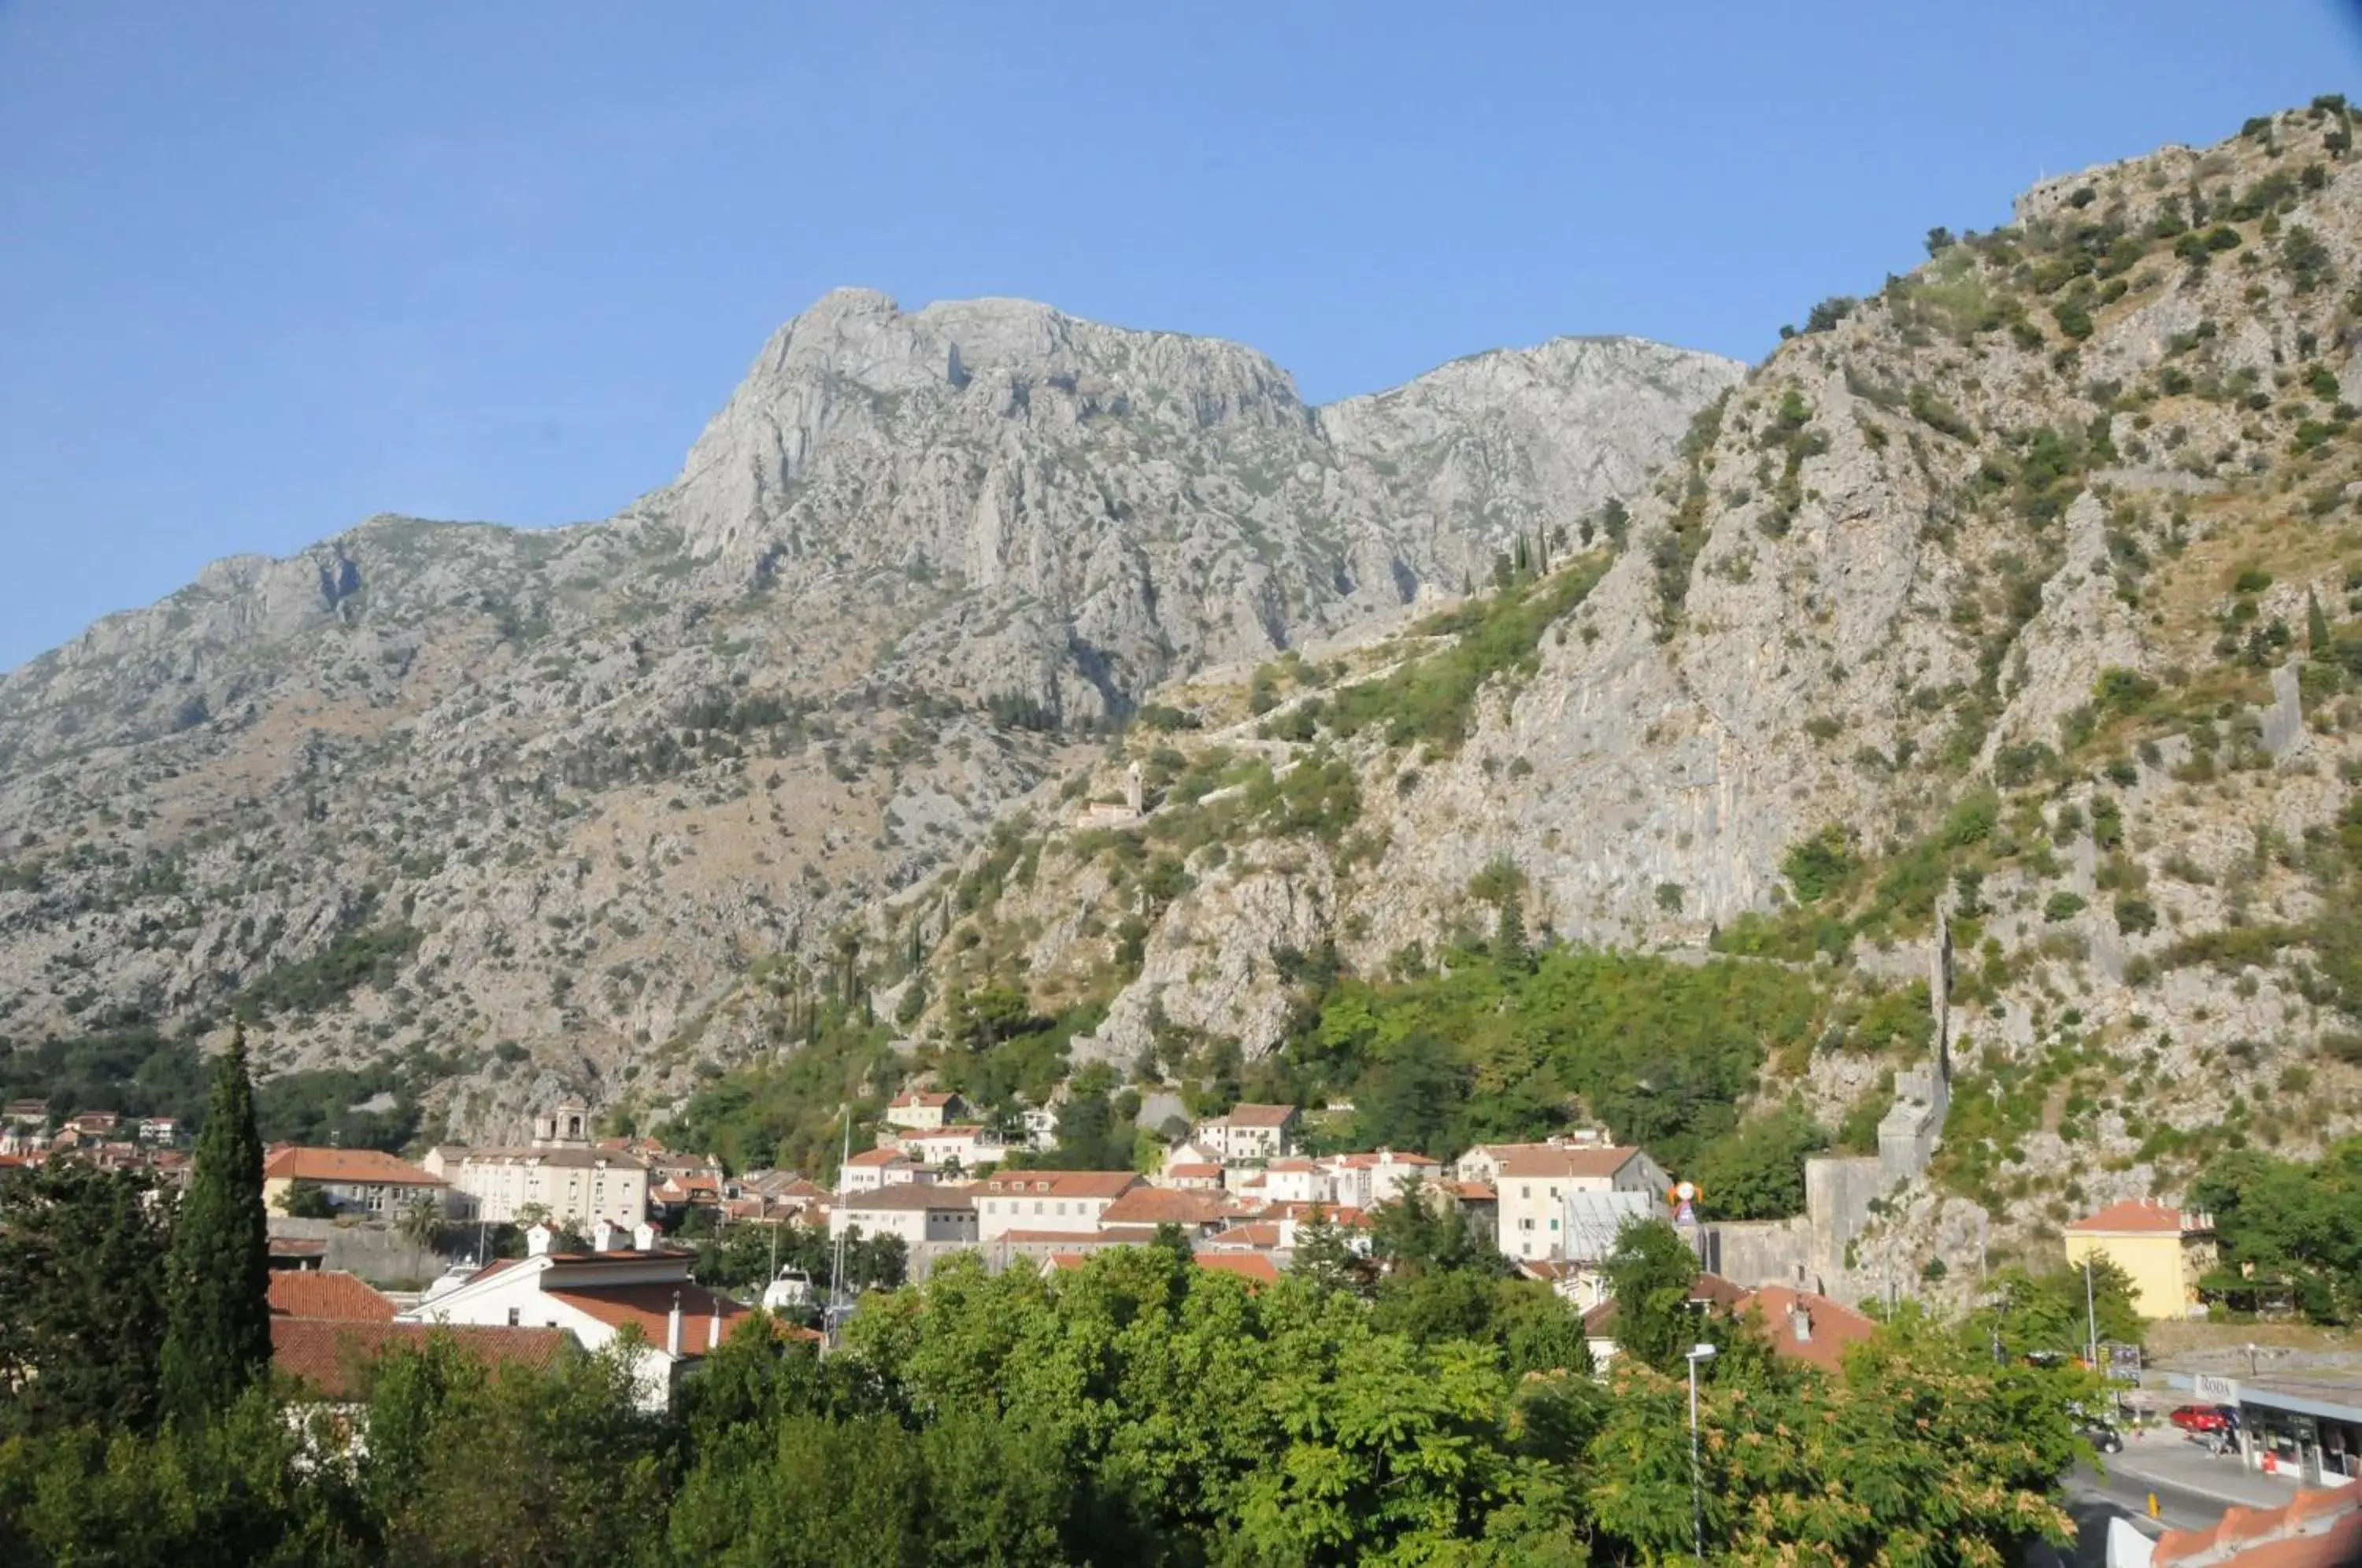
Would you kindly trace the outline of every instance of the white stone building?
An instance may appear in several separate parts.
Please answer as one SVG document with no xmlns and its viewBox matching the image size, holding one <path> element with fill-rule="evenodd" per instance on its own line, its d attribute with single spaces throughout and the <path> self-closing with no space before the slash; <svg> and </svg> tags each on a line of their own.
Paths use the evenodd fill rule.
<svg viewBox="0 0 2362 1568">
<path fill-rule="evenodd" d="M 954 1123 L 932 1130 L 901 1132 L 897 1140 L 904 1154 L 922 1164 L 941 1167 L 955 1165 L 968 1174 L 999 1163 L 1007 1154 L 999 1134 L 991 1128 L 973 1123 Z"/>
<path fill-rule="evenodd" d="M 644 1342 L 633 1362 L 642 1401 L 650 1409 L 667 1407 L 681 1372 L 721 1344 L 732 1323 L 751 1309 L 699 1286 L 690 1275 L 695 1253 L 659 1248 L 645 1225 L 635 1234 L 603 1223 L 594 1228 L 591 1250 L 579 1253 L 552 1253 L 549 1228 L 537 1225 L 527 1231 L 529 1254 L 522 1260 L 502 1260 L 457 1283 L 439 1282 L 418 1305 L 399 1315 L 398 1322 L 563 1328 L 589 1352 L 603 1349 L 628 1325 L 638 1328 Z"/>
<path fill-rule="evenodd" d="M 956 1122 L 965 1116 L 966 1109 L 959 1095 L 953 1092 L 907 1090 L 889 1103 L 883 1119 L 891 1127 L 914 1131 L 929 1131 Z"/>
<path fill-rule="evenodd" d="M 895 1146 L 882 1146 L 850 1156 L 840 1171 L 840 1186 L 846 1194 L 874 1191 L 885 1187 L 933 1180 L 934 1173 Z"/>
<path fill-rule="evenodd" d="M 1195 1140 L 1216 1151 L 1227 1165 L 1279 1159 L 1293 1154 L 1299 1121 L 1297 1107 L 1242 1102 L 1233 1106 L 1229 1115 L 1202 1121 L 1192 1133 Z"/>
<path fill-rule="evenodd" d="M 832 1238 L 856 1229 L 862 1236 L 894 1235 L 913 1245 L 924 1242 L 974 1245 L 979 1239 L 977 1205 L 970 1187 L 944 1184 L 903 1183 L 851 1194 L 831 1210 L 828 1226 Z"/>
<path fill-rule="evenodd" d="M 421 1163 L 423 1169 L 450 1185 L 455 1219 L 513 1224 L 531 1209 L 557 1225 L 587 1232 L 602 1220 L 630 1229 L 646 1218 L 650 1181 L 645 1159 L 622 1149 L 592 1146 L 587 1108 L 571 1099 L 535 1118 L 533 1141 L 527 1145 L 480 1148 L 436 1147 Z"/>
<path fill-rule="evenodd" d="M 1011 1231 L 1095 1232 L 1107 1208 L 1125 1193 L 1143 1184 L 1139 1176 L 1127 1172 L 999 1171 L 972 1186 L 980 1239 L 988 1242 Z"/>
<path fill-rule="evenodd" d="M 1497 1196 L 1496 1246 L 1512 1260 L 1562 1259 L 1568 1255 L 1567 1197 L 1576 1193 L 1632 1192 L 1660 1197 L 1669 1187 L 1669 1177 L 1654 1159 L 1638 1148 L 1552 1141 L 1543 1144 L 1496 1145 L 1462 1157 L 1459 1166 L 1462 1181 L 1486 1182 L 1485 1171 Z"/>
</svg>

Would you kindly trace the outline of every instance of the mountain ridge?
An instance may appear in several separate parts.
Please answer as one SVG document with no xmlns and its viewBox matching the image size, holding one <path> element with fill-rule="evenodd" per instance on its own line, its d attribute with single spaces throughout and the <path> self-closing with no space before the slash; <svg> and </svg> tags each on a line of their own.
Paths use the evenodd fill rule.
<svg viewBox="0 0 2362 1568">
<path fill-rule="evenodd" d="M 28 1042 L 218 1020 L 243 1009 L 263 1060 L 280 1068 L 390 1055 L 471 1063 L 445 1108 L 455 1127 L 534 1091 L 489 1058 L 496 1044 L 589 1085 L 700 1025 L 704 1002 L 749 962 L 824 967 L 829 930 L 869 898 L 910 883 L 1160 679 L 1209 660 L 1264 654 L 1442 591 L 1567 499 L 1552 476 L 1568 446 L 1598 448 L 1580 480 L 1601 496 L 1668 449 L 1692 409 L 1739 367 L 1678 349 L 1563 354 L 1494 392 L 1412 389 L 1415 402 L 1455 405 L 1473 423 L 1502 398 L 1585 396 L 1606 412 L 1584 429 L 1532 421 L 1421 458 L 1437 479 L 1386 477 L 1333 448 L 1270 361 L 1239 346 L 1137 333 L 1009 302 L 942 303 L 905 315 L 885 295 L 835 293 L 782 326 L 693 446 L 678 474 L 610 520 L 519 531 L 381 514 L 285 558 L 234 557 L 158 604 L 112 616 L 0 679 L 0 1036 Z M 298 1007 L 251 1002 L 286 988 L 271 977 L 299 973 Z M 1449 447 L 1453 409 L 1429 407 L 1429 440 Z M 590 1000 L 551 972 L 588 965 Z"/>
</svg>

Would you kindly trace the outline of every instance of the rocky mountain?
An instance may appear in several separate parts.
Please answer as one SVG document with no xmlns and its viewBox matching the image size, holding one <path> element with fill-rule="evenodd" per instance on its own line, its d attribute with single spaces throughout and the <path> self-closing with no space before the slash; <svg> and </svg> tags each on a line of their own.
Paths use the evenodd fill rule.
<svg viewBox="0 0 2362 1568">
<path fill-rule="evenodd" d="M 35 1042 L 215 1026 L 236 1010 L 275 1069 L 392 1062 L 390 1081 L 463 1132 L 502 1126 L 553 1080 L 610 1097 L 684 1082 L 692 1064 L 775 1041 L 842 955 L 840 927 L 971 845 L 1016 799 L 1078 760 L 1161 683 L 1218 663 L 1261 657 L 1450 596 L 1615 496 L 1635 493 L 1697 411 L 1741 374 L 1729 361 L 1626 339 L 1567 340 L 1462 360 L 1392 392 L 1316 409 L 1268 359 L 1231 343 L 1103 326 L 1018 301 L 947 302 L 908 314 L 872 292 L 833 293 L 777 333 L 672 481 L 604 523 L 535 532 L 381 516 L 286 560 L 227 559 L 158 606 L 116 616 L 0 679 L 0 1041 Z M 754 977 L 769 1001 L 716 1010 Z"/>
<path fill-rule="evenodd" d="M 1487 936 L 1498 907 L 1527 931 L 1689 963 L 1727 954 L 1829 983 L 1886 987 L 1926 975 L 1939 904 L 1951 919 L 1956 1083 L 1942 1152 L 1859 1245 L 1903 1278 L 1990 1238 L 2026 1243 L 2088 1205 L 2178 1188 L 2202 1157 L 2250 1142 L 2301 1150 L 2362 1121 L 2362 455 L 2353 424 L 2362 397 L 2362 176 L 2344 102 L 2328 98 L 2207 149 L 2178 149 L 2046 182 L 1993 233 L 1929 236 L 1929 262 L 1865 300 L 1836 299 L 1694 424 L 1676 459 L 1630 504 L 1595 509 L 1513 564 L 1501 594 L 1391 635 L 1308 639 L 1297 657 L 1200 671 L 1159 693 L 1159 713 L 949 876 L 879 917 L 948 925 L 926 974 L 934 1008 L 995 978 L 1054 1010 L 1096 999 L 1079 1049 L 1128 1067 L 1234 1042 L 1250 1062 L 1297 1036 L 1333 973 L 1385 977 Z M 1927 1045 L 1852 1049 L 1777 1055 L 1758 1091 L 1766 1109 L 1791 1098 L 1828 1124 L 1877 1109 Z M 1330 412 L 1337 445 L 1421 453 L 1450 425 L 1407 393 Z M 1461 493 L 1462 436 L 1440 465 L 1390 458 L 1392 478 Z M 1499 386 L 1539 367 L 1475 361 L 1421 385 Z M 1135 762 L 1147 786 L 1142 818 L 1106 806 Z"/>
</svg>

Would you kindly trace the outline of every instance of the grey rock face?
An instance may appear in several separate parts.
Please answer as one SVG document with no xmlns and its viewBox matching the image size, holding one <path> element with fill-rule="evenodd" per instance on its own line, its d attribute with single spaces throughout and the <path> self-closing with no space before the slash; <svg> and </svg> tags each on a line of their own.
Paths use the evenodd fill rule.
<svg viewBox="0 0 2362 1568">
<path fill-rule="evenodd" d="M 1997 1163 L 2060 1205 L 2172 1187 L 2156 1131 L 2210 1128 L 2239 1103 L 2286 1105 L 2291 1081 L 2317 1086 L 2282 1149 L 2353 1126 L 2362 1076 L 2324 1043 L 2352 1030 L 2292 950 L 2231 975 L 2174 951 L 2246 922 L 2310 920 L 2323 896 L 2289 846 L 2326 843 L 2362 774 L 2362 707 L 2305 628 L 2317 605 L 2339 647 L 2362 603 L 2350 573 L 2356 457 L 2345 429 L 2362 363 L 2341 296 L 2362 264 L 2362 167 L 2323 154 L 2324 126 L 2297 115 L 2263 138 L 2092 171 L 2037 193 L 2025 214 L 2066 227 L 1959 248 L 1759 366 L 1632 506 L 1628 537 L 1584 602 L 1541 635 L 1532 664 L 1484 688 L 1457 749 L 1266 723 L 1204 676 L 1165 693 L 1207 719 L 1186 746 L 1286 763 L 1325 749 L 1352 764 L 1360 802 L 1349 830 L 1195 851 L 1087 1049 L 1126 1066 L 1168 1038 L 1234 1040 L 1252 1057 L 1301 1027 L 1301 957 L 1330 943 L 1351 972 L 1382 977 L 1395 954 L 1470 926 L 1472 878 L 1504 858 L 1524 875 L 1527 930 L 1696 957 L 1734 923 L 1794 901 L 1783 864 L 1800 841 L 1834 830 L 1907 896 L 1915 860 L 1931 900 L 1962 845 L 2015 841 L 1980 862 L 1979 1002 L 1962 1010 L 1962 1066 L 2000 1076 L 2076 1048 L 2112 1054 L 2090 1091 L 2103 1109 L 2011 1143 Z M 1619 345 L 1557 345 L 1526 357 L 1451 365 L 1408 389 L 1319 411 L 1327 439 L 1390 485 L 1398 532 L 1433 516 L 1457 539 L 1481 536 L 1464 518 L 1530 524 L 1585 458 L 1516 428 L 1535 407 L 1581 405 L 1580 375 Z M 1052 994 L 1071 994 L 1114 961 L 1120 907 L 1096 896 L 1087 836 L 1050 833 L 1040 879 L 999 917 L 1026 933 L 1024 973 Z M 1967 1232 L 1963 1215 L 1924 1196 L 1875 1238 L 1876 1257 L 1920 1266 Z M 2219 219 L 2241 193 L 2280 185 L 2200 261 L 2160 218 L 2202 177 Z M 1911 915 L 1856 942 L 1852 964 L 1892 981 L 1925 973 Z M 1767 1101 L 1798 1091 L 1832 1125 L 1867 1088 L 1816 1055 L 1802 1082 L 1767 1083 Z M 1364 661 L 1332 683 L 1363 680 L 1429 645 L 1355 649 L 1343 638 L 1307 649 L 1311 663 Z M 2058 259 L 2077 246 L 2137 252 L 2103 283 Z M 2330 259 L 2310 285 L 2290 261 L 2301 232 Z M 1514 382 L 1527 390 L 1471 418 L 1468 401 Z"/>
<path fill-rule="evenodd" d="M 1390 394 L 1313 410 L 1269 359 L 1231 343 L 1103 326 L 1021 301 L 949 302 L 906 314 L 882 294 L 847 290 L 826 297 L 776 334 L 670 482 L 607 522 L 532 533 L 381 516 L 285 560 L 233 558 L 158 606 L 115 616 L 0 679 L 0 1041 L 196 1018 L 305 959 L 390 935 L 414 944 L 347 988 L 270 1011 L 257 1044 L 278 1066 L 358 1059 L 429 1043 L 470 1064 L 444 1108 L 460 1126 L 498 1124 L 536 1078 L 492 1051 L 512 1041 L 586 1088 L 663 1097 L 696 1058 L 774 1043 L 836 924 L 942 863 L 1071 756 L 1075 728 L 1127 712 L 1159 681 L 1214 661 L 1255 657 L 1385 613 L 1482 568 L 1515 534 L 1593 509 L 1665 458 L 1698 405 L 1741 373 L 1735 363 L 1645 344 L 1567 342 L 1475 357 Z M 751 965 L 774 977 L 761 1005 L 722 1004 Z"/>
</svg>

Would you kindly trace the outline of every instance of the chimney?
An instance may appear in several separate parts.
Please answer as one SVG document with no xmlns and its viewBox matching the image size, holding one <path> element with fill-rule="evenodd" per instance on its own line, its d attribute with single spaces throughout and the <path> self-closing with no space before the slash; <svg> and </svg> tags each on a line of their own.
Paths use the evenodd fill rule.
<svg viewBox="0 0 2362 1568">
<path fill-rule="evenodd" d="M 593 1251 L 605 1253 L 618 1249 L 621 1234 L 620 1228 L 608 1219 L 601 1218 L 594 1225 L 591 1237 Z"/>
<path fill-rule="evenodd" d="M 669 1356 L 677 1360 L 681 1356 L 683 1338 L 683 1320 L 679 1292 L 676 1290 L 673 1295 L 668 1319 L 667 1350 Z"/>
<path fill-rule="evenodd" d="M 1808 1309 L 1800 1303 L 1792 1307 L 1789 1314 L 1792 1331 L 1796 1342 L 1800 1343 L 1810 1342 L 1812 1336 L 1812 1319 Z"/>
<path fill-rule="evenodd" d="M 653 1225 L 644 1220 L 633 1229 L 633 1244 L 635 1251 L 648 1252 L 655 1250 L 657 1242 L 657 1232 Z"/>
<path fill-rule="evenodd" d="M 719 1349 L 723 1335 L 723 1320 L 720 1298 L 716 1297 L 713 1300 L 710 1320 L 707 1351 L 712 1352 Z"/>
<path fill-rule="evenodd" d="M 545 1222 L 539 1222 L 528 1228 L 525 1233 L 525 1241 L 528 1256 L 543 1256 L 548 1253 L 555 1235 L 555 1231 Z"/>
</svg>

